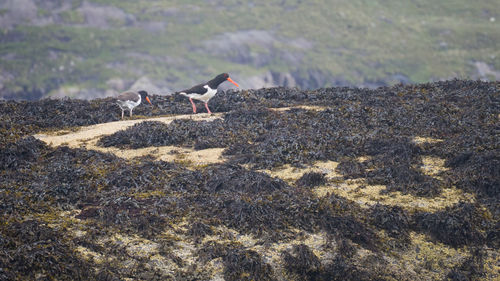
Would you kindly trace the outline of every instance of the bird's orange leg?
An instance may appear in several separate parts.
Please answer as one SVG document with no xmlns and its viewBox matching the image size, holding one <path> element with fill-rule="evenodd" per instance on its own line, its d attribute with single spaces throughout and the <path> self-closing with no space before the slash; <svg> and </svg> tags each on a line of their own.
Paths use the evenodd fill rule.
<svg viewBox="0 0 500 281">
<path fill-rule="evenodd" d="M 205 107 L 206 107 L 208 113 L 211 114 L 211 112 L 208 106 L 208 103 L 205 103 Z"/>
<path fill-rule="evenodd" d="M 196 107 L 192 99 L 193 98 L 189 98 L 190 101 L 192 105 L 193 111 L 193 113 L 196 113 Z"/>
</svg>

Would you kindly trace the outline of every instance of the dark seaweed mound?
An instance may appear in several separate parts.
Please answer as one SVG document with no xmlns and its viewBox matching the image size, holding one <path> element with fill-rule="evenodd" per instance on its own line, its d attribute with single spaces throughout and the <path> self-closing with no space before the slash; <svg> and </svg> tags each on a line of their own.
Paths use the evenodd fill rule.
<svg viewBox="0 0 500 281">
<path fill-rule="evenodd" d="M 484 198 L 494 198 L 498 200 L 500 197 L 500 154 L 496 151 L 489 151 L 477 153 L 467 152 L 461 154 L 448 160 L 447 166 L 453 168 L 449 173 L 450 184 L 462 189 L 465 191 L 475 193 Z"/>
<path fill-rule="evenodd" d="M 371 212 L 370 216 L 372 224 L 385 230 L 390 237 L 396 238 L 400 240 L 405 243 L 410 243 L 409 230 L 410 222 L 411 218 L 409 214 L 405 211 L 399 207 L 394 206 L 390 207 L 377 204 L 371 208 Z"/>
<path fill-rule="evenodd" d="M 327 183 L 326 182 L 325 176 L 323 173 L 313 172 L 308 172 L 310 173 L 305 173 L 301 178 L 297 180 L 296 184 L 299 186 L 304 187 L 313 187 Z"/>
<path fill-rule="evenodd" d="M 453 81 L 375 89 L 330 88 L 311 91 L 278 88 L 219 93 L 209 104 L 214 112 L 224 112 L 224 118 L 211 121 L 177 120 L 169 124 L 144 122 L 100 140 L 100 145 L 134 148 L 167 145 L 178 145 L 200 149 L 221 147 L 229 161 L 191 170 L 183 165 L 144 158 L 129 160 L 91 150 L 49 147 L 29 135 L 44 129 L 56 129 L 118 120 L 121 111 L 109 99 L 90 101 L 68 100 L 44 100 L 36 102 L 0 102 L 0 279 L 62 279 L 117 280 L 125 278 L 205 280 L 210 278 L 200 265 L 188 267 L 176 250 L 177 239 L 165 234 L 170 231 L 194 241 L 195 257 L 199 265 L 222 263 L 222 275 L 228 280 L 258 280 L 279 279 L 281 275 L 293 280 L 377 280 L 398 279 L 382 256 L 389 256 L 411 244 L 410 231 L 426 234 L 434 240 L 451 246 L 478 249 L 456 267 L 445 272 L 450 280 L 459 280 L 484 276 L 483 247 L 499 248 L 499 124 L 500 100 L 498 82 Z M 337 171 L 346 179 L 366 178 L 367 184 L 386 184 L 387 190 L 431 198 L 440 194 L 442 187 L 457 187 L 475 196 L 476 203 L 460 203 L 437 212 L 408 212 L 398 207 L 376 205 L 367 209 L 354 202 L 334 194 L 318 198 L 310 189 L 327 181 L 322 173 L 307 173 L 292 185 L 258 170 L 288 164 L 300 167 L 318 160 L 340 161 Z M 320 258 L 309 245 L 299 245 L 280 253 L 285 272 L 278 272 L 264 255 L 235 241 L 230 233 L 221 233 L 221 228 L 233 229 L 241 235 L 250 234 L 258 240 L 256 247 L 265 247 L 299 238 L 302 233 L 324 233 L 333 243 L 325 245 L 326 257 Z M 123 245 L 104 246 L 99 239 L 117 232 L 152 240 L 159 245 L 158 253 L 167 261 L 184 269 L 172 274 L 156 270 L 145 257 L 136 257 Z M 188 100 L 179 96 L 153 96 L 154 108 L 142 104 L 134 112 L 139 115 L 188 114 L 192 111 Z M 445 159 L 448 170 L 440 173 L 438 178 L 426 175 L 421 167 L 424 156 L 436 156 Z M 55 223 L 65 212 L 74 212 L 85 231 L 78 238 L 62 223 Z M 102 262 L 84 258 L 75 251 L 78 246 L 115 258 Z M 294 105 L 325 106 L 317 110 L 294 108 L 279 112 L 268 108 Z M 435 143 L 415 143 L 416 136 L 443 139 Z M 209 235 L 222 235 L 226 241 L 203 241 Z M 367 248 L 372 253 L 359 260 L 356 251 Z M 366 161 L 358 162 L 360 156 L 369 156 Z M 173 227 L 183 222 L 186 228 Z"/>
<path fill-rule="evenodd" d="M 286 269 L 291 272 L 298 274 L 305 278 L 309 278 L 309 280 L 316 280 L 318 274 L 321 269 L 321 263 L 319 259 L 310 249 L 307 245 L 302 244 L 294 246 L 292 251 L 293 255 L 285 251 L 282 254 Z"/>
<path fill-rule="evenodd" d="M 105 147 L 115 146 L 119 147 L 138 148 L 153 146 L 180 145 L 187 147 L 193 146 L 197 149 L 203 149 L 217 147 L 224 147 L 224 141 L 216 141 L 223 131 L 222 122 L 218 120 L 212 122 L 202 121 L 199 122 L 190 120 L 175 120 L 167 125 L 157 121 L 146 121 L 135 125 L 130 128 L 100 139 L 98 144 Z"/>
<path fill-rule="evenodd" d="M 224 265 L 225 265 L 224 274 L 225 280 L 274 280 L 272 267 L 268 264 L 264 263 L 261 256 L 257 252 L 250 250 L 238 250 L 233 251 L 223 257 Z"/>
<path fill-rule="evenodd" d="M 485 242 L 485 238 L 483 234 L 484 229 L 487 228 L 488 222 L 484 216 L 485 214 L 479 210 L 473 205 L 469 203 L 462 203 L 449 207 L 442 211 L 434 213 L 426 213 L 416 214 L 414 220 L 414 228 L 418 230 L 426 232 L 439 241 L 446 244 L 456 247 L 467 245 L 480 245 Z"/>
<path fill-rule="evenodd" d="M 13 143 L 7 143 L 7 145 L 3 146 L 0 152 L 0 169 L 13 169 L 20 168 L 27 165 L 31 162 L 35 161 L 39 156 L 40 158 L 40 153 L 45 146 L 45 144 L 38 140 L 33 137 L 27 137 L 17 141 Z"/>
<path fill-rule="evenodd" d="M 35 220 L 28 220 L 20 222 L 10 220 L 8 223 L 2 222 L 0 240 L 0 280 L 31 280 L 48 279 L 71 280 L 77 279 L 96 280 L 96 276 L 93 270 L 93 264 L 83 260 L 74 251 L 75 244 L 70 240 L 64 237 L 63 233 L 47 226 L 45 224 Z"/>
</svg>

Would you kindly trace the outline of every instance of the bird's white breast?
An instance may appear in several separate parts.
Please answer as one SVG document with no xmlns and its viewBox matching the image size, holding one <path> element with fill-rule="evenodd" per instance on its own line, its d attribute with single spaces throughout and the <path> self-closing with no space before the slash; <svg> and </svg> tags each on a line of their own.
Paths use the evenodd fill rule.
<svg viewBox="0 0 500 281">
<path fill-rule="evenodd" d="M 203 87 L 207 89 L 207 92 L 202 95 L 195 93 L 187 94 L 183 92 L 179 93 L 183 95 L 184 95 L 193 99 L 202 101 L 206 103 L 213 97 L 214 97 L 217 92 L 217 89 L 213 89 L 211 88 L 207 85 L 206 85 Z"/>
<path fill-rule="evenodd" d="M 204 94 L 200 99 L 205 102 L 208 102 L 208 100 L 215 96 L 216 92 L 217 94 L 217 89 L 212 89 L 207 85 L 203 86 L 207 89 L 207 93 Z"/>
</svg>

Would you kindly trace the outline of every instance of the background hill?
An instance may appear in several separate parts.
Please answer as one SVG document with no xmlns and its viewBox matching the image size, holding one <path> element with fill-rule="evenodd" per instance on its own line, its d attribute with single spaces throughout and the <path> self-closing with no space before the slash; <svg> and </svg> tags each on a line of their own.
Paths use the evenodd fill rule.
<svg viewBox="0 0 500 281">
<path fill-rule="evenodd" d="M 500 8 L 496 0 L 472 2 L 463 0 L 441 1 L 420 0 L 403 2 L 394 0 L 306 1 L 257 1 L 215 0 L 211 1 L 53 0 L 4 0 L 0 4 L 0 98 L 35 99 L 46 96 L 67 96 L 85 98 L 103 97 L 131 87 L 147 88 L 158 94 L 176 91 L 208 79 L 221 72 L 228 72 L 245 88 L 257 88 L 276 85 L 298 87 L 306 89 L 342 85 L 375 86 L 404 82 L 418 83 L 455 77 L 498 80 L 500 76 Z"/>
</svg>

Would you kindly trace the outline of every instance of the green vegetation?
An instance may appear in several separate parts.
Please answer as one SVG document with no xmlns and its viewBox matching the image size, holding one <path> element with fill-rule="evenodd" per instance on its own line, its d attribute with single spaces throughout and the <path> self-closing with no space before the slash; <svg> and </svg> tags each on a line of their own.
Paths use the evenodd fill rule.
<svg viewBox="0 0 500 281">
<path fill-rule="evenodd" d="M 128 18 L 110 17 L 103 20 L 108 24 L 100 29 L 90 24 L 80 10 L 82 1 L 73 1 L 71 9 L 52 15 L 61 21 L 53 25 L 39 26 L 19 26 L 0 34 L 0 74 L 11 73 L 15 78 L 2 82 L 4 86 L 0 96 L 13 96 L 20 93 L 40 92 L 41 96 L 66 84 L 78 85 L 83 88 L 106 89 L 106 81 L 114 77 L 119 77 L 131 83 L 146 74 L 154 83 L 173 90 L 177 90 L 206 79 L 219 72 L 228 71 L 243 79 L 268 72 L 291 73 L 300 86 L 304 86 L 314 73 L 321 73 L 323 79 L 309 85 L 315 87 L 343 84 L 393 83 L 399 81 L 392 76 L 397 75 L 416 83 L 451 77 L 474 78 L 476 71 L 473 62 L 485 62 L 494 69 L 500 69 L 500 51 L 497 47 L 500 41 L 499 23 L 489 19 L 500 18 L 500 9 L 495 0 L 486 0 L 478 3 L 462 0 L 436 2 L 425 0 L 411 2 L 354 0 L 350 1 L 254 1 L 250 3 L 228 0 L 214 2 L 200 1 L 137 1 L 96 0 L 89 2 L 99 8 L 110 8 L 122 10 Z M 262 31 L 271 39 L 261 43 L 259 38 L 244 38 L 246 31 Z M 206 45 L 215 35 L 220 44 L 213 48 Z M 38 17 L 44 17 L 53 12 L 39 8 Z M 230 38 L 242 31 L 235 44 Z"/>
</svg>

